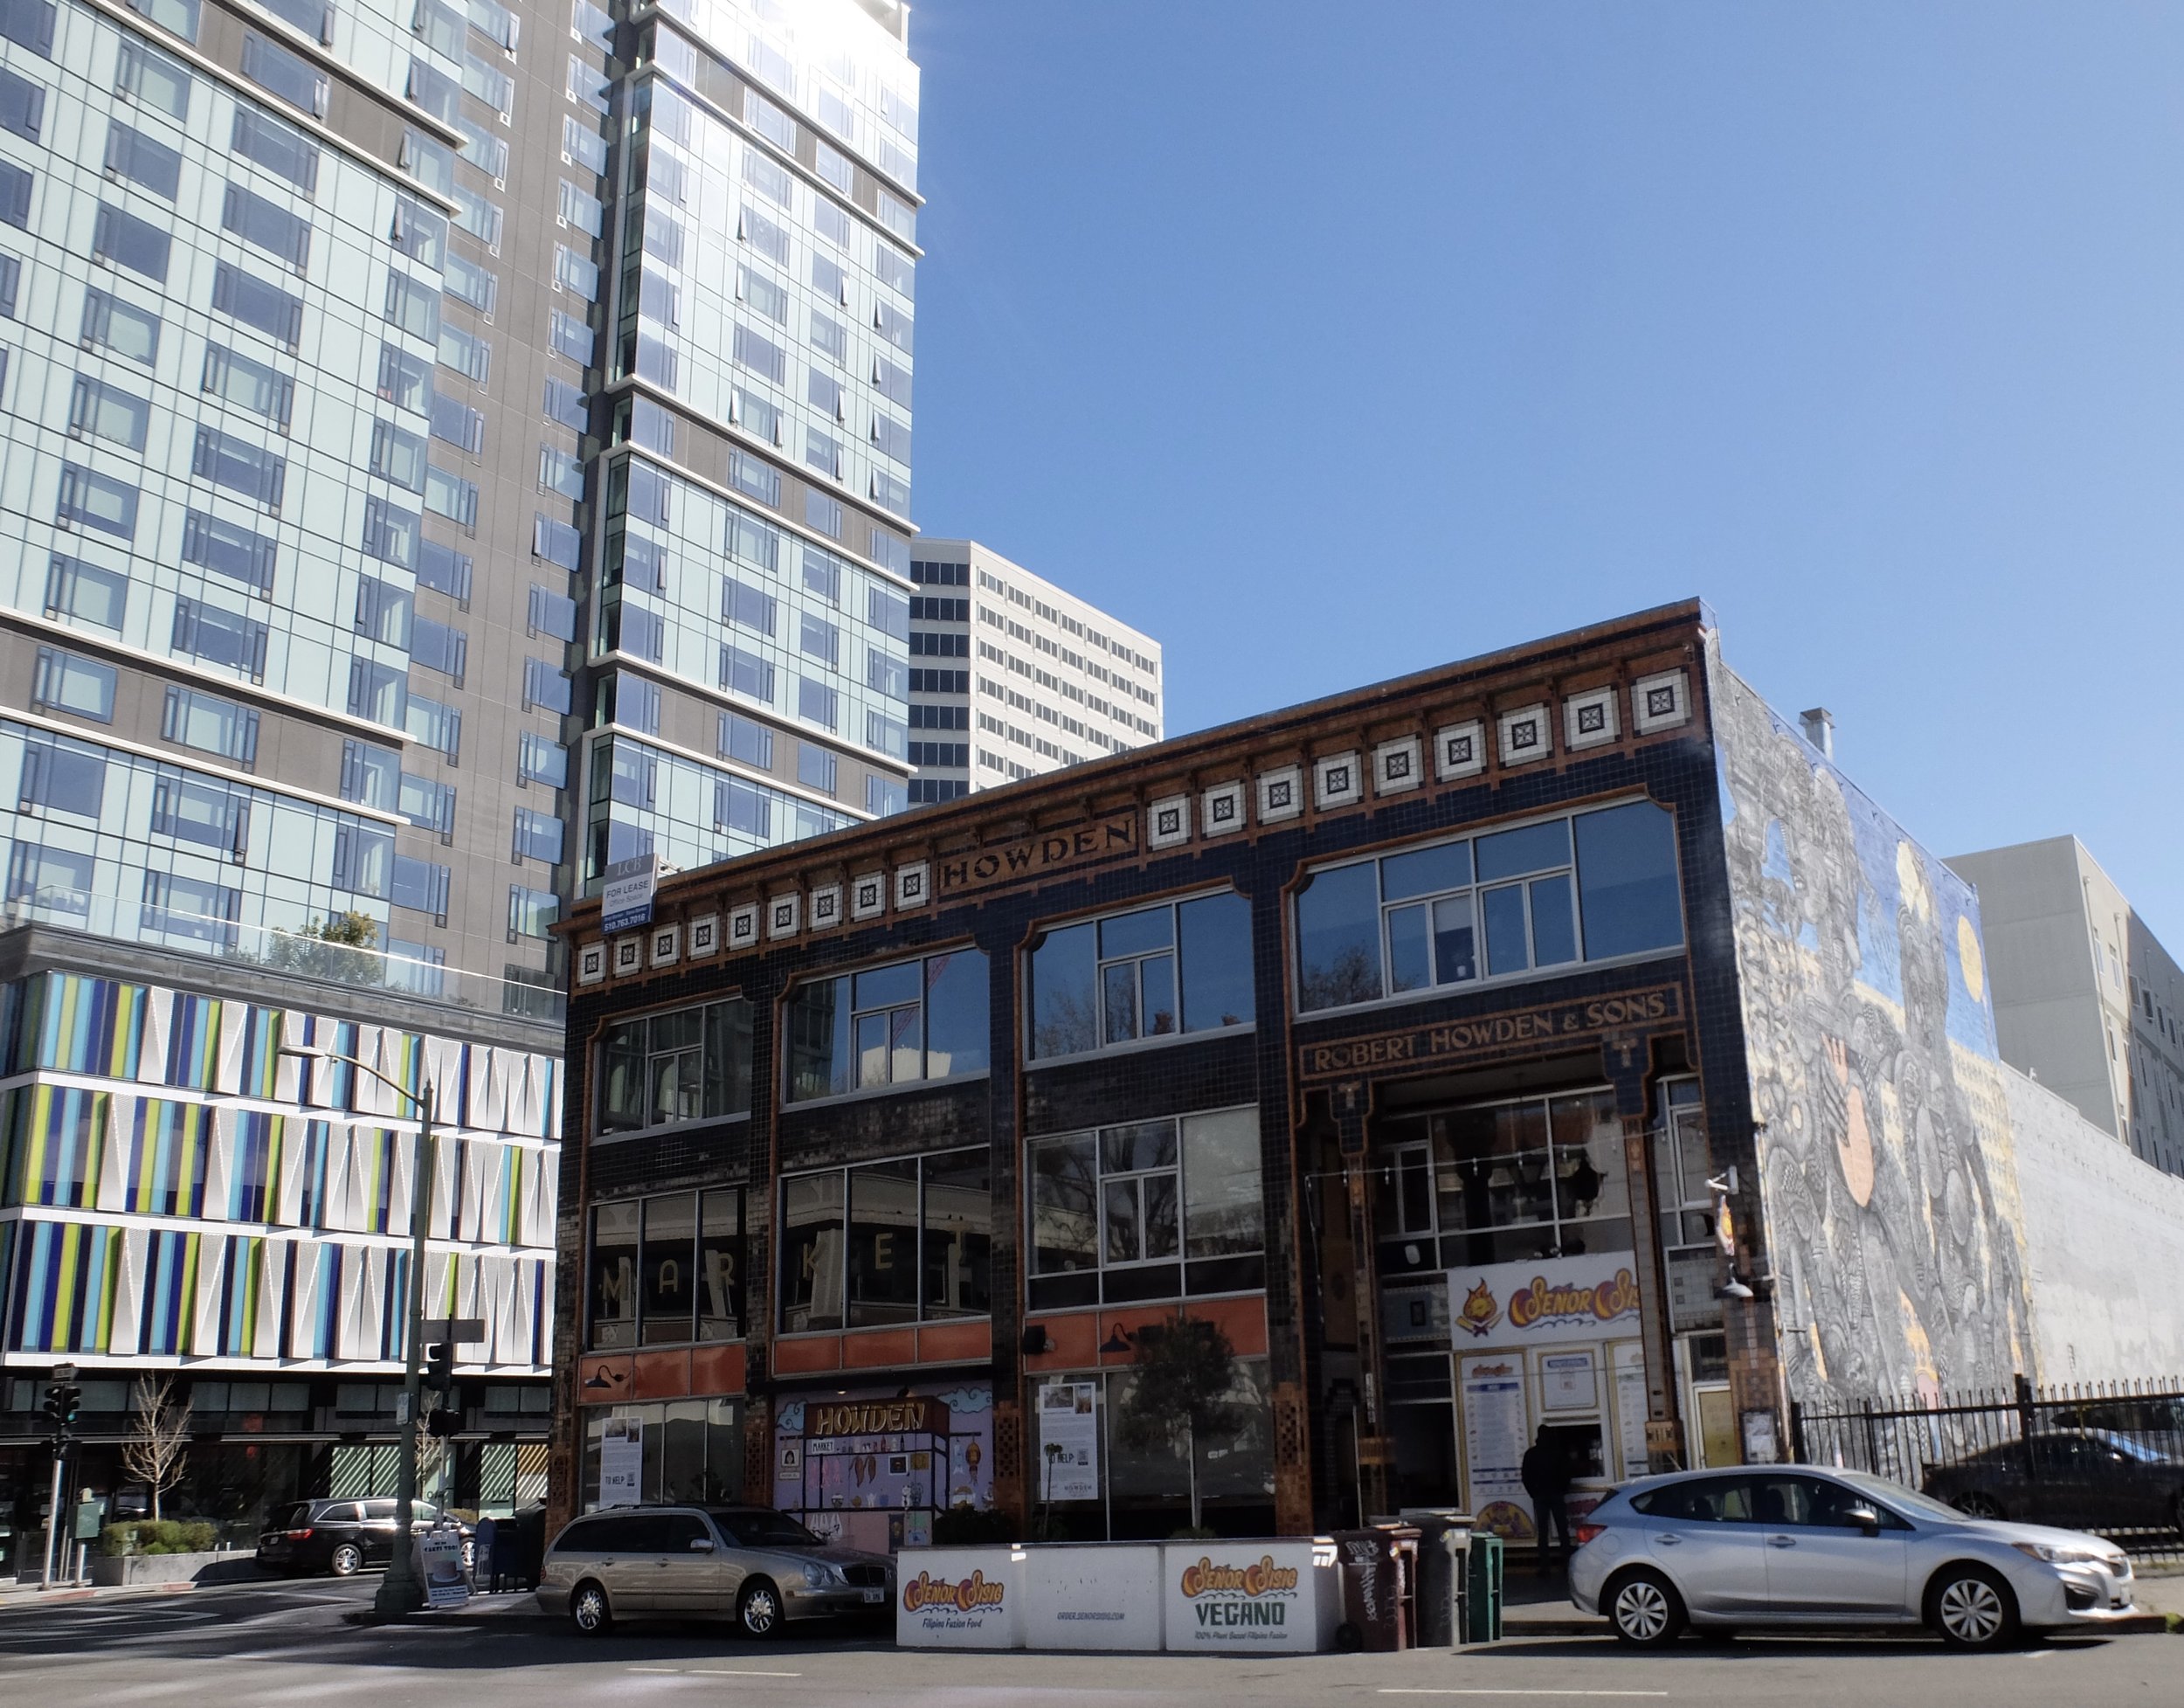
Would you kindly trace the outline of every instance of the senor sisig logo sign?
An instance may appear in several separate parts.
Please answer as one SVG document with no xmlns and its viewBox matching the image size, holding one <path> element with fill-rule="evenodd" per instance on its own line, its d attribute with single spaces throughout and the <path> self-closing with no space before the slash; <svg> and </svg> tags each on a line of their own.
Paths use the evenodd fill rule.
<svg viewBox="0 0 2184 1708">
<path fill-rule="evenodd" d="M 1167 1645 L 1171 1649 L 1232 1647 L 1314 1649 L 1320 1646 L 1317 1586 L 1310 1574 L 1311 1552 L 1310 1544 L 1267 1551 L 1254 1559 L 1224 1558 L 1209 1553 L 1191 1554 L 1172 1547 L 1168 1556 L 1170 1596 L 1167 1616 Z"/>
<path fill-rule="evenodd" d="M 924 1572 L 904 1584 L 902 1600 L 905 1611 L 916 1613 L 935 1608 L 966 1614 L 985 1610 L 1001 1611 L 1006 1604 L 1006 1584 L 986 1579 L 982 1571 L 974 1571 L 968 1578 L 954 1582 L 935 1579 Z"/>
</svg>

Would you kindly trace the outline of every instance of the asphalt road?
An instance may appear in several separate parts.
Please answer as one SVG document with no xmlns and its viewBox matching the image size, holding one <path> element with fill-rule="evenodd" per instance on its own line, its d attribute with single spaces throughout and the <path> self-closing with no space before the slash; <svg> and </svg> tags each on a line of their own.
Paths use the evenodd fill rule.
<svg viewBox="0 0 2184 1708">
<path fill-rule="evenodd" d="M 1714 1648 L 1688 1642 L 1663 1654 L 1629 1654 L 1606 1639 L 1530 1640 L 1473 1652 L 1236 1660 L 1184 1656 L 950 1656 L 898 1651 L 883 1641 L 839 1632 L 759 1645 L 707 1627 L 635 1628 L 594 1643 L 524 1619 L 360 1628 L 342 1616 L 369 1603 L 369 1580 L 250 1586 L 0 1610 L 0 1684 L 9 1703 L 56 1708 L 71 1705 L 180 1704 L 197 1708 L 254 1708 L 258 1705 L 429 1705 L 435 1708 L 554 1708 L 562 1703 L 642 1704 L 652 1708 L 815 1708 L 872 1704 L 894 1708 L 982 1708 L 999 1704 L 1109 1708 L 1171 1704 L 1188 1708 L 1238 1701 L 1428 1708 L 1434 1703 L 1698 1704 L 1950 1708 L 2178 1703 L 2184 1698 L 2184 1639 L 2160 1635 L 2050 1643 L 1995 1656 L 1957 1656 L 1925 1640 L 1747 1640 Z"/>
</svg>

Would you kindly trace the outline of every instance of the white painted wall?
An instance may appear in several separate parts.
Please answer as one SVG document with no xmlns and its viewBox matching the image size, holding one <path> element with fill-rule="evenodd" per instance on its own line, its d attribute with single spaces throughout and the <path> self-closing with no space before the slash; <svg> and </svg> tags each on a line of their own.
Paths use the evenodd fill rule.
<svg viewBox="0 0 2184 1708">
<path fill-rule="evenodd" d="M 2088 1122 L 2070 1103 L 2007 1066 L 2002 1070 L 2014 1138 L 2039 1380 L 2044 1384 L 2184 1375 L 2184 1181 L 2142 1161 Z"/>
</svg>

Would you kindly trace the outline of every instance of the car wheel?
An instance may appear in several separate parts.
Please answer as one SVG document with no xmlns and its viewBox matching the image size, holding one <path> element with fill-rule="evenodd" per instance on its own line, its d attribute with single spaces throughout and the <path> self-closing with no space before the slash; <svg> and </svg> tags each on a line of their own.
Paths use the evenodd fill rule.
<svg viewBox="0 0 2184 1708">
<path fill-rule="evenodd" d="M 328 1567 L 334 1575 L 343 1578 L 354 1575 L 365 1564 L 363 1549 L 356 1543 L 345 1542 L 335 1545 L 328 1556 Z"/>
<path fill-rule="evenodd" d="M 1981 1566 L 1966 1564 L 1946 1567 L 1930 1584 L 1926 1601 L 1927 1622 L 1951 1647 L 1967 1649 L 1994 1649 L 2013 1642 L 2020 1630 L 2016 1600 L 2006 1581 L 1996 1573 Z"/>
<path fill-rule="evenodd" d="M 577 1632 L 581 1635 L 592 1637 L 604 1636 L 611 1631 L 613 1622 L 609 1603 L 604 1588 L 595 1581 L 587 1580 L 578 1584 L 571 1593 L 569 1606 L 569 1617 Z"/>
<path fill-rule="evenodd" d="M 1686 1613 L 1676 1590 L 1663 1576 L 1641 1568 L 1615 1580 L 1604 1601 L 1617 1638 L 1636 1647 L 1660 1647 L 1674 1642 L 1686 1625 Z"/>
<path fill-rule="evenodd" d="M 1992 1495 L 1982 1491 L 1973 1490 L 1962 1493 L 1951 1504 L 1966 1517 L 1987 1520 L 2002 1520 L 2006 1515 L 2001 1504 Z"/>
<path fill-rule="evenodd" d="M 738 1597 L 736 1607 L 736 1622 L 745 1635 L 762 1641 L 778 1635 L 784 1619 L 779 1591 L 771 1580 L 757 1577 L 746 1582 Z"/>
</svg>

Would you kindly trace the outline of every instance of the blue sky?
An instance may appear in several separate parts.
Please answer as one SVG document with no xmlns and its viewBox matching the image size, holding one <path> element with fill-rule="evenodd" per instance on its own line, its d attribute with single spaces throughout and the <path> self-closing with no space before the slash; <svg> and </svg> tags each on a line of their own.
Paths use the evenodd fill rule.
<svg viewBox="0 0 2184 1708">
<path fill-rule="evenodd" d="M 1781 710 L 1830 705 L 1844 768 L 1938 853 L 2076 831 L 2172 947 L 2184 954 L 2177 703 L 2184 545 L 2184 7 L 2091 5 L 1291 3 L 1291 0 L 928 0 L 912 14 L 913 52 L 924 67 L 916 508 L 929 533 L 972 535 L 1164 640 L 1172 734 L 1694 593 L 1714 605 L 1731 662 Z"/>
</svg>

